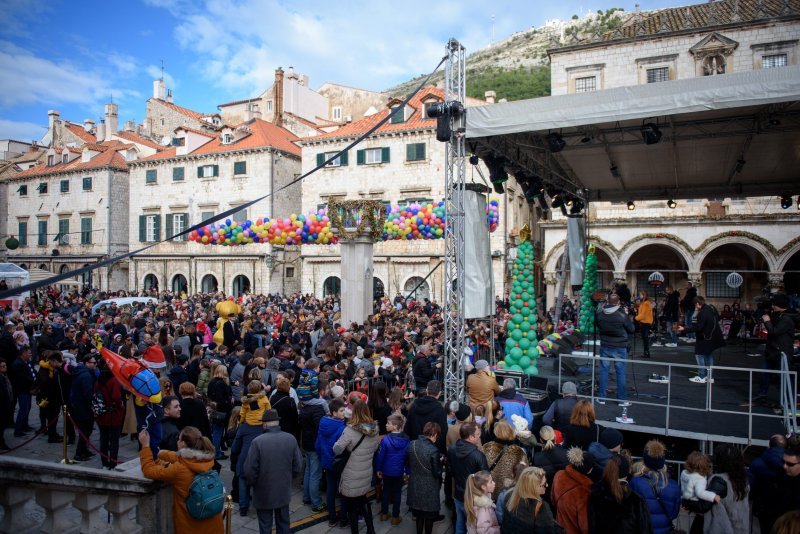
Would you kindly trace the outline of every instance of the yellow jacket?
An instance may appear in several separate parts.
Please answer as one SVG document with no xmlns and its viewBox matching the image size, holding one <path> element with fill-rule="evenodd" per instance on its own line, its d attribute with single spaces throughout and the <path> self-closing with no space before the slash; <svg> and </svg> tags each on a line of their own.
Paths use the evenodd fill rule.
<svg viewBox="0 0 800 534">
<path fill-rule="evenodd" d="M 240 423 L 245 423 L 254 426 L 260 426 L 262 423 L 261 419 L 264 411 L 270 409 L 271 405 L 265 393 L 261 392 L 255 395 L 250 395 L 242 397 L 242 404 L 239 419 Z"/>
<path fill-rule="evenodd" d="M 653 324 L 653 307 L 652 303 L 648 298 L 640 303 L 637 314 L 635 319 L 640 323 L 645 324 Z"/>
</svg>

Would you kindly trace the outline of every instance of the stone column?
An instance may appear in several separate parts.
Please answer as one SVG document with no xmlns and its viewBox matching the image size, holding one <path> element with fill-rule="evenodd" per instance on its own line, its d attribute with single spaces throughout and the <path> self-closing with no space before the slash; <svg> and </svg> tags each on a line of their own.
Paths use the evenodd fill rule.
<svg viewBox="0 0 800 534">
<path fill-rule="evenodd" d="M 545 312 L 555 305 L 556 288 L 558 280 L 558 273 L 555 271 L 545 271 L 544 274 L 543 282 L 546 287 L 545 290 Z"/>
<path fill-rule="evenodd" d="M 34 522 L 25 516 L 24 509 L 26 503 L 33 499 L 34 495 L 33 489 L 24 487 L 13 487 L 10 485 L 3 485 L 0 489 L 0 506 L 3 510 L 3 519 L 0 523 L 0 532 L 17 533 L 26 532 L 30 529 L 35 526 Z"/>
<path fill-rule="evenodd" d="M 702 272 L 688 272 L 687 274 L 688 282 L 692 283 L 695 288 L 700 288 L 703 284 Z"/>
<path fill-rule="evenodd" d="M 784 285 L 784 280 L 785 272 L 768 272 L 768 285 L 771 293 L 775 293 L 779 291 Z"/>
<path fill-rule="evenodd" d="M 108 499 L 108 495 L 84 493 L 75 496 L 73 502 L 73 506 L 80 511 L 82 517 L 80 530 L 82 533 L 95 534 L 109 531 L 108 526 L 105 522 L 101 520 L 99 509 L 103 507 Z"/>
<path fill-rule="evenodd" d="M 48 534 L 70 534 L 79 532 L 79 526 L 75 524 L 67 519 L 67 510 L 76 495 L 72 492 L 44 489 L 41 488 L 36 491 L 36 501 L 45 511 L 45 521 L 41 528 L 41 532 Z"/>
<path fill-rule="evenodd" d="M 352 322 L 363 323 L 373 310 L 373 251 L 374 243 L 367 230 L 363 234 L 351 239 L 340 239 L 341 251 L 341 307 L 342 311 L 341 322 L 347 328 Z"/>
<path fill-rule="evenodd" d="M 106 505 L 106 510 L 112 514 L 115 531 L 124 534 L 140 534 L 144 532 L 143 528 L 130 518 L 131 511 L 137 507 L 138 497 L 115 494 L 110 496 Z"/>
<path fill-rule="evenodd" d="M 624 271 L 614 271 L 613 274 L 613 282 L 618 284 L 622 283 L 626 283 L 627 285 L 627 273 Z"/>
</svg>

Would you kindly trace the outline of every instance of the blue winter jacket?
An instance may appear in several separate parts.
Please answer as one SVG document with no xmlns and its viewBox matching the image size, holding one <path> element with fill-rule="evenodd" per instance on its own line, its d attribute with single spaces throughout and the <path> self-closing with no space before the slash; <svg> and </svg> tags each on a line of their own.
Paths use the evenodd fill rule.
<svg viewBox="0 0 800 534">
<path fill-rule="evenodd" d="M 661 503 L 657 500 L 652 474 L 634 477 L 629 484 L 631 489 L 644 499 L 650 513 L 653 530 L 653 534 L 668 534 L 672 528 L 672 522 L 679 514 L 680 510 L 681 492 L 679 484 L 673 480 L 669 480 L 666 486 L 659 491 Z"/>
<path fill-rule="evenodd" d="M 315 449 L 320 459 L 322 467 L 327 470 L 332 469 L 333 461 L 335 455 L 333 452 L 333 446 L 342 434 L 345 428 L 345 422 L 330 416 L 324 416 L 320 422 L 315 445 Z"/>
<path fill-rule="evenodd" d="M 231 457 L 232 463 L 235 467 L 235 472 L 241 474 L 243 470 L 245 462 L 248 456 L 250 447 L 253 440 L 264 432 L 262 425 L 256 426 L 244 423 L 239 425 L 231 449 Z"/>
<path fill-rule="evenodd" d="M 528 423 L 528 428 L 533 430 L 533 415 L 528 401 L 513 389 L 507 389 L 498 394 L 495 399 L 502 407 L 507 422 L 511 423 L 512 419 L 512 415 L 517 415 L 524 418 Z"/>
<path fill-rule="evenodd" d="M 71 414 L 74 419 L 82 421 L 94 421 L 94 416 L 92 409 L 92 400 L 96 378 L 95 372 L 81 364 L 73 369 L 73 379 L 70 396 Z"/>
<path fill-rule="evenodd" d="M 384 476 L 395 477 L 399 477 L 407 473 L 406 460 L 407 450 L 410 443 L 410 439 L 406 434 L 393 432 L 385 436 L 381 442 L 378 449 L 375 465 L 376 471 L 382 472 Z"/>
</svg>

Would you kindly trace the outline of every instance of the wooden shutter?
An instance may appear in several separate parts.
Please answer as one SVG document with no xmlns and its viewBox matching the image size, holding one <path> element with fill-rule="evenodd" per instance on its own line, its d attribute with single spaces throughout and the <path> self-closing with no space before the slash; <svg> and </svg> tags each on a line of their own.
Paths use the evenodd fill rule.
<svg viewBox="0 0 800 534">
<path fill-rule="evenodd" d="M 319 153 L 316 155 L 317 167 L 322 166 L 326 159 L 324 153 Z"/>
<path fill-rule="evenodd" d="M 365 164 L 365 151 L 364 149 L 360 149 L 358 150 L 357 151 L 357 165 L 361 165 Z"/>
<path fill-rule="evenodd" d="M 179 215 L 182 217 L 183 225 L 183 230 L 185 231 L 189 226 L 189 213 L 183 213 Z M 187 240 L 187 235 L 180 236 L 180 240 L 184 240 L 183 241 Z"/>
<path fill-rule="evenodd" d="M 406 160 L 409 161 L 414 161 L 416 155 L 415 144 L 407 144 L 406 147 Z"/>
<path fill-rule="evenodd" d="M 348 164 L 348 151 L 345 151 L 341 154 L 340 159 L 340 165 L 345 166 L 349 165 Z"/>
<path fill-rule="evenodd" d="M 381 159 L 382 163 L 386 163 L 390 162 L 390 148 L 388 147 L 382 147 L 381 152 L 382 150 L 382 155 Z"/>
<path fill-rule="evenodd" d="M 173 229 L 174 227 L 173 222 L 175 215 L 173 214 L 165 214 L 166 229 L 165 238 L 171 238 L 173 235 Z"/>
<path fill-rule="evenodd" d="M 158 242 L 159 241 L 161 240 L 161 231 L 160 233 L 161 225 L 161 216 L 159 215 L 155 215 L 154 218 L 155 218 L 154 233 L 154 241 Z"/>
<path fill-rule="evenodd" d="M 146 215 L 139 215 L 139 242 L 146 242 L 146 230 L 147 222 Z"/>
<path fill-rule="evenodd" d="M 203 177 L 202 168 L 203 168 L 202 166 L 198 166 L 197 169 L 197 176 L 198 178 L 202 178 Z"/>
<path fill-rule="evenodd" d="M 213 176 L 215 177 L 219 176 L 219 165 L 213 165 Z"/>
</svg>

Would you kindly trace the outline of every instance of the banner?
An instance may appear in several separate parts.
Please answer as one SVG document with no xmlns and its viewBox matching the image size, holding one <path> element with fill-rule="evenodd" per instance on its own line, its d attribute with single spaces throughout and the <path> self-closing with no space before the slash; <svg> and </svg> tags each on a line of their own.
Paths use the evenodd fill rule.
<svg viewBox="0 0 800 534">
<path fill-rule="evenodd" d="M 567 218 L 567 243 L 569 252 L 570 268 L 570 283 L 573 287 L 583 285 L 586 254 L 585 229 L 585 220 L 583 216 L 571 216 Z"/>
<path fill-rule="evenodd" d="M 486 198 L 483 194 L 467 189 L 464 194 L 465 230 L 464 236 L 465 242 L 465 318 L 483 318 L 493 314 L 494 302 L 494 292 L 492 276 L 492 262 L 489 238 L 489 231 L 486 218 Z"/>
</svg>

